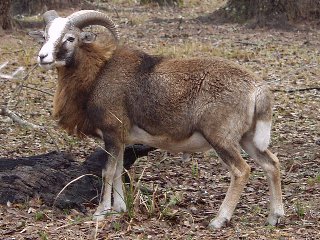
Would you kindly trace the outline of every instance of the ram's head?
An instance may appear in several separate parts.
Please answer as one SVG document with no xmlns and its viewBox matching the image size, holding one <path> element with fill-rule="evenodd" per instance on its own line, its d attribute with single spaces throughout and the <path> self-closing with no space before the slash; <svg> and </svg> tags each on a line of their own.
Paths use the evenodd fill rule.
<svg viewBox="0 0 320 240">
<path fill-rule="evenodd" d="M 39 31 L 31 32 L 30 35 L 36 38 L 41 39 L 44 43 L 38 55 L 38 64 L 45 69 L 50 69 L 54 67 L 69 66 L 73 64 L 75 53 L 79 47 L 84 44 L 91 44 L 95 39 L 95 33 L 82 31 L 82 29 L 90 25 L 101 25 L 108 29 L 117 41 L 119 36 L 116 26 L 110 18 L 104 14 L 100 12 L 92 10 L 82 10 L 74 13 L 67 17 L 59 17 L 56 11 L 50 10 L 43 14 L 44 21 L 46 25 L 45 31 Z"/>
</svg>

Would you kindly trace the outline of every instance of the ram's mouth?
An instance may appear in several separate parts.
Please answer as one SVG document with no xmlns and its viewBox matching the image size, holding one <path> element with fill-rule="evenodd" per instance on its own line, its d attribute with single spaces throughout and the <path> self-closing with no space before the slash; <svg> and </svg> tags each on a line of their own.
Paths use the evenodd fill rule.
<svg viewBox="0 0 320 240">
<path fill-rule="evenodd" d="M 44 69 L 47 70 L 49 70 L 53 68 L 54 66 L 54 62 L 42 62 L 38 64 L 40 65 L 39 66 Z"/>
<path fill-rule="evenodd" d="M 40 65 L 50 65 L 54 63 L 55 62 L 41 62 Z"/>
<path fill-rule="evenodd" d="M 66 61 L 64 60 L 59 60 L 55 61 L 55 66 L 58 67 L 62 67 L 66 65 Z"/>
</svg>

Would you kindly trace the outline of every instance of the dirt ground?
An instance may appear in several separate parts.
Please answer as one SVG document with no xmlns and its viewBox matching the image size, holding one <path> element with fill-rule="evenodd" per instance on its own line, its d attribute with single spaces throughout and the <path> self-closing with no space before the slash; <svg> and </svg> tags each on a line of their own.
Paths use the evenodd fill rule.
<svg viewBox="0 0 320 240">
<path fill-rule="evenodd" d="M 290 31 L 263 29 L 248 29 L 243 26 L 235 24 L 216 25 L 202 18 L 221 5 L 224 1 L 190 0 L 182 8 L 160 8 L 156 6 L 140 6 L 132 1 L 110 2 L 105 10 L 119 26 L 122 42 L 154 54 L 161 54 L 179 57 L 204 57 L 217 56 L 227 58 L 251 69 L 267 81 L 275 95 L 274 118 L 271 149 L 279 157 L 281 164 L 284 203 L 286 214 L 278 227 L 264 226 L 268 210 L 268 190 L 265 176 L 258 166 L 244 155 L 252 167 L 251 177 L 243 193 L 232 220 L 226 228 L 211 231 L 207 229 L 207 225 L 217 212 L 219 206 L 223 199 L 229 183 L 229 175 L 219 162 L 214 152 L 203 154 L 194 154 L 190 161 L 182 161 L 180 154 L 174 155 L 160 151 L 154 151 L 147 157 L 139 159 L 130 171 L 132 178 L 139 182 L 139 188 L 132 187 L 127 190 L 131 203 L 128 213 L 112 215 L 98 225 L 90 219 L 95 207 L 87 207 L 86 214 L 73 209 L 60 210 L 43 204 L 36 196 L 32 199 L 26 199 L 24 203 L 0 205 L 0 239 L 217 239 L 320 239 L 320 92 L 319 88 L 320 66 L 320 28 L 312 25 L 302 24 Z M 20 66 L 24 67 L 25 71 L 13 79 L 0 78 L 0 108 L 6 104 L 12 110 L 18 113 L 25 119 L 35 124 L 46 126 L 47 132 L 21 127 L 5 117 L 0 116 L 0 157 L 12 157 L 36 155 L 59 149 L 71 152 L 80 162 L 102 143 L 91 139 L 78 140 L 62 131 L 51 118 L 52 104 L 52 96 L 55 88 L 56 72 L 52 71 L 45 73 L 35 66 L 37 52 L 41 46 L 32 40 L 24 30 L 1 35 L 0 46 L 0 65 L 8 60 L 8 65 L 1 70 L 1 74 L 10 74 Z"/>
</svg>

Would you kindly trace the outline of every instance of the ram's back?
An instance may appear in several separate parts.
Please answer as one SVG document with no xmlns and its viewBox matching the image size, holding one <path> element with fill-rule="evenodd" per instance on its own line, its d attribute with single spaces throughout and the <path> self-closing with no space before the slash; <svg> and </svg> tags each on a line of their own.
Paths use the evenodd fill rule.
<svg viewBox="0 0 320 240">
<path fill-rule="evenodd" d="M 138 125 L 152 134 L 158 135 L 170 133 L 177 134 L 182 132 L 187 135 L 192 133 L 202 121 L 203 116 L 209 113 L 214 115 L 216 126 L 221 126 L 220 121 L 224 121 L 228 118 L 238 118 L 239 122 L 246 121 L 254 108 L 254 97 L 257 86 L 264 84 L 253 73 L 232 62 L 218 58 L 208 58 L 176 59 L 149 55 L 141 51 L 124 48 L 118 48 L 104 68 L 96 88 L 98 99 L 109 112 L 122 112 L 130 121 L 129 125 Z"/>
</svg>

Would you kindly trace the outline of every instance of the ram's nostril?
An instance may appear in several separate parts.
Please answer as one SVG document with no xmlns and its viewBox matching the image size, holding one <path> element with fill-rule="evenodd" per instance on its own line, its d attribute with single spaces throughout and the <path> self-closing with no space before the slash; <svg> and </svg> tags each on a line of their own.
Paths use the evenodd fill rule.
<svg viewBox="0 0 320 240">
<path fill-rule="evenodd" d="M 41 60 L 42 60 L 49 55 L 47 54 L 39 54 L 40 61 Z"/>
</svg>

